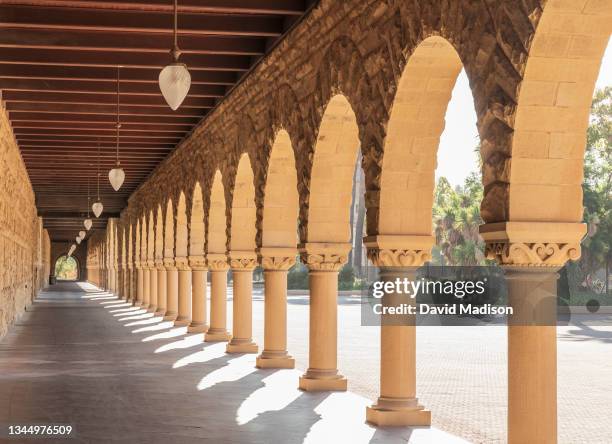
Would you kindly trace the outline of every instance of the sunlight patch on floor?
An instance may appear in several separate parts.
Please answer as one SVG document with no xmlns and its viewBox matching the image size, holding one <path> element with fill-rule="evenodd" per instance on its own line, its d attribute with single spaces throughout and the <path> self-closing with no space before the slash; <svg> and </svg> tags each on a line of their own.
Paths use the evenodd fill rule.
<svg viewBox="0 0 612 444">
<path fill-rule="evenodd" d="M 124 315 L 127 314 L 136 314 L 133 312 L 139 311 L 139 309 L 135 307 L 130 307 L 128 308 L 124 308 L 113 310 L 109 310 L 109 313 L 123 313 Z M 117 315 L 115 316 L 121 316 L 121 314 Z"/>
<path fill-rule="evenodd" d="M 121 318 L 118 319 L 119 322 L 125 321 L 145 319 L 154 317 L 154 313 L 149 313 L 145 312 L 141 314 L 135 314 L 129 313 L 130 316 L 125 317 Z"/>
<path fill-rule="evenodd" d="M 124 324 L 124 326 L 128 327 L 142 325 L 146 325 L 155 324 L 159 323 L 163 321 L 163 318 L 159 317 L 154 317 L 146 319 L 137 321 Z"/>
<path fill-rule="evenodd" d="M 172 328 L 174 326 L 174 322 L 172 321 L 165 321 L 154 325 L 137 329 L 132 331 L 133 334 L 138 333 L 146 332 L 163 330 Z"/>
<path fill-rule="evenodd" d="M 220 343 L 216 343 L 209 345 L 203 350 L 186 356 L 180 359 L 174 363 L 172 367 L 173 369 L 184 367 L 191 364 L 198 363 L 202 363 L 206 362 L 226 356 L 226 345 L 225 341 Z"/>
<path fill-rule="evenodd" d="M 204 334 L 195 334 L 197 335 L 188 336 L 181 340 L 169 343 L 162 346 L 156 349 L 154 353 L 159 353 L 171 350 L 188 348 L 199 344 L 203 344 L 204 340 Z"/>
<path fill-rule="evenodd" d="M 225 366 L 214 371 L 205 376 L 199 383 L 197 387 L 198 390 L 204 390 L 223 382 L 232 382 L 237 381 L 258 370 L 255 366 L 255 354 L 247 354 L 234 359 L 229 360 Z"/>
<path fill-rule="evenodd" d="M 147 342 L 155 340 L 165 339 L 169 339 L 183 335 L 187 333 L 187 327 L 177 327 L 179 328 L 174 328 L 165 333 L 161 333 L 144 338 L 140 341 Z"/>
<path fill-rule="evenodd" d="M 110 305 L 106 305 L 103 307 L 107 309 L 112 308 L 126 307 L 130 307 L 133 305 L 129 303 L 120 303 L 122 304 Z"/>
<path fill-rule="evenodd" d="M 260 414 L 271 411 L 279 411 L 285 408 L 305 393 L 298 389 L 297 382 L 301 373 L 296 370 L 279 370 L 262 380 L 265 386 L 256 390 L 247 397 L 242 403 L 238 409 L 237 414 L 237 424 L 243 425 L 257 418 Z"/>
</svg>

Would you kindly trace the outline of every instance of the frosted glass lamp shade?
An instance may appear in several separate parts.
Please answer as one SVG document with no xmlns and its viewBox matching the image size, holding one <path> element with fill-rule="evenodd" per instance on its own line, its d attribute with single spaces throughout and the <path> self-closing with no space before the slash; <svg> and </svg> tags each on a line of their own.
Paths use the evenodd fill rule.
<svg viewBox="0 0 612 444">
<path fill-rule="evenodd" d="M 92 220 L 89 218 L 88 218 L 84 220 L 84 226 L 88 232 L 91 229 L 92 225 Z"/>
<path fill-rule="evenodd" d="M 92 210 L 94 214 L 96 217 L 97 218 L 102 214 L 103 210 L 103 205 L 99 200 L 92 205 Z"/>
<path fill-rule="evenodd" d="M 79 237 L 82 239 L 84 239 L 86 235 L 86 232 L 82 230 L 79 233 Z"/>
<path fill-rule="evenodd" d="M 111 169 L 108 174 L 109 180 L 114 190 L 117 191 L 120 189 L 125 179 L 125 173 L 123 169 L 118 167 L 117 168 Z"/>
<path fill-rule="evenodd" d="M 185 98 L 190 88 L 191 81 L 191 77 L 185 64 L 179 63 L 173 63 L 167 66 L 159 73 L 159 85 L 163 96 L 172 110 L 177 110 Z"/>
<path fill-rule="evenodd" d="M 79 244 L 81 243 L 81 239 L 78 235 L 75 239 L 76 243 Z"/>
</svg>

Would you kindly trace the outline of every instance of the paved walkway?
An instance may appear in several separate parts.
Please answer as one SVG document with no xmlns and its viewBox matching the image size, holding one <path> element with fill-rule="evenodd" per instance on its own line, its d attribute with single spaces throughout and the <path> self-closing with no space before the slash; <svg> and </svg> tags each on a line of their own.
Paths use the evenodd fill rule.
<svg viewBox="0 0 612 444">
<path fill-rule="evenodd" d="M 70 442 L 93 443 L 247 443 L 331 443 L 402 442 L 435 444 L 466 442 L 434 428 L 376 429 L 365 424 L 365 407 L 371 401 L 354 393 L 305 393 L 297 389 L 298 370 L 255 370 L 253 355 L 228 355 L 224 353 L 225 344 L 203 344 L 201 335 L 187 335 L 184 328 L 173 328 L 171 324 L 152 317 L 87 284 L 58 284 L 40 295 L 35 303 L 0 343 L 0 423 L 69 423 L 75 426 L 76 436 Z M 0 437 L 0 442 L 44 442 L 40 441 L 3 441 Z M 377 356 L 367 356 L 375 364 Z M 301 338 L 307 337 L 307 331 L 302 331 Z"/>
</svg>

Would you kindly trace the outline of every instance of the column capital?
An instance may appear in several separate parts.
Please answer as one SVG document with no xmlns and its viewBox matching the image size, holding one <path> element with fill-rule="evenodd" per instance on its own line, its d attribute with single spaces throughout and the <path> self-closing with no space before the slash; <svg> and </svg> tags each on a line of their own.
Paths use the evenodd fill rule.
<svg viewBox="0 0 612 444">
<path fill-rule="evenodd" d="M 230 266 L 233 271 L 252 271 L 257 265 L 257 254 L 253 251 L 239 251 L 235 250 L 229 252 L 229 260 Z"/>
<path fill-rule="evenodd" d="M 159 271 L 165 271 L 166 269 L 165 267 L 163 258 L 157 258 L 155 261 L 155 268 Z"/>
<path fill-rule="evenodd" d="M 344 264 L 348 261 L 348 254 L 353 246 L 349 243 L 305 243 L 298 246 L 302 262 L 312 271 L 339 271 Z"/>
<path fill-rule="evenodd" d="M 210 271 L 225 271 L 229 269 L 228 259 L 226 254 L 220 253 L 207 253 L 207 260 Z"/>
<path fill-rule="evenodd" d="M 174 258 L 175 260 L 175 264 L 176 268 L 180 271 L 187 271 L 191 270 L 189 266 L 189 261 L 188 257 L 184 257 L 180 256 Z"/>
<path fill-rule="evenodd" d="M 374 236 L 363 237 L 363 242 L 367 249 L 367 255 L 374 266 L 381 267 L 419 267 L 431 260 L 431 249 L 435 242 L 434 236 L 428 235 L 378 235 Z"/>
<path fill-rule="evenodd" d="M 190 266 L 192 270 L 205 270 L 208 268 L 206 258 L 202 255 L 200 256 L 189 256 L 188 258 L 189 266 Z"/>
<path fill-rule="evenodd" d="M 501 266 L 544 267 L 561 267 L 569 260 L 576 260 L 580 258 L 581 252 L 580 242 L 586 233 L 586 224 L 578 223 L 534 222 L 501 222 L 481 225 L 479 231 L 486 244 L 485 254 L 487 258 L 496 260 Z"/>
<path fill-rule="evenodd" d="M 175 266 L 175 262 L 174 258 L 166 257 L 163 260 L 164 267 L 166 270 L 167 271 L 172 271 L 177 269 Z"/>
<path fill-rule="evenodd" d="M 150 269 L 154 269 L 156 265 L 154 260 L 152 259 L 148 259 L 146 263 L 147 267 Z"/>
<path fill-rule="evenodd" d="M 134 260 L 134 268 L 139 269 L 143 268 L 141 266 L 141 262 L 138 260 Z"/>
<path fill-rule="evenodd" d="M 297 248 L 277 247 L 261 247 L 257 251 L 262 266 L 264 270 L 283 271 L 289 270 L 296 262 Z"/>
</svg>

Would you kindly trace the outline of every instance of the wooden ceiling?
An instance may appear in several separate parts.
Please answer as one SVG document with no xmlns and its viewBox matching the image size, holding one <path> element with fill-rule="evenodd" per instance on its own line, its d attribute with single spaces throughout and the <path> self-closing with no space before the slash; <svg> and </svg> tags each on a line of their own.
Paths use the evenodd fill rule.
<svg viewBox="0 0 612 444">
<path fill-rule="evenodd" d="M 100 150 L 100 194 L 105 211 L 93 227 L 104 227 L 108 217 L 116 217 L 126 205 L 129 196 L 182 139 L 228 92 L 248 71 L 306 12 L 314 0 L 179 0 L 179 45 L 182 51 L 181 62 L 186 63 L 192 77 L 190 92 L 180 108 L 173 112 L 166 104 L 160 92 L 157 79 L 161 69 L 171 61 L 173 10 L 173 0 L 136 0 L 114 1 L 88 0 L 0 0 L 0 91 L 34 188 L 38 210 L 54 241 L 72 240 L 78 234 L 87 210 L 87 190 L 89 181 L 93 203 L 96 196 L 96 179 L 98 167 L 98 145 Z M 118 65 L 121 73 L 120 96 L 120 160 L 127 175 L 120 192 L 114 192 L 108 181 L 107 173 L 115 164 L 116 81 Z"/>
</svg>

